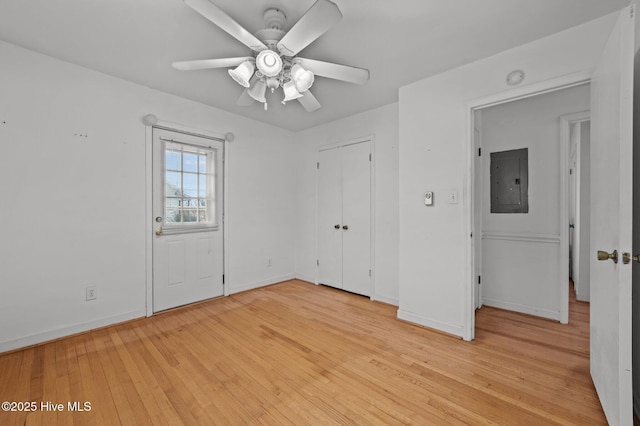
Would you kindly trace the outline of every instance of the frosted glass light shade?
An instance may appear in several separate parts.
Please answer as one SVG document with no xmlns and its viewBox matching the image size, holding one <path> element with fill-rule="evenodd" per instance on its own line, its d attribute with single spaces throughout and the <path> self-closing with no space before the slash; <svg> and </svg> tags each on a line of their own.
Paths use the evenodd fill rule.
<svg viewBox="0 0 640 426">
<path fill-rule="evenodd" d="M 305 70 L 300 64 L 295 64 L 291 69 L 291 77 L 294 83 L 296 88 L 299 93 L 303 93 L 307 91 L 312 85 L 314 81 L 314 75 L 311 71 Z"/>
<path fill-rule="evenodd" d="M 254 64 L 250 61 L 245 61 L 232 70 L 228 70 L 229 75 L 240 85 L 247 88 L 250 87 L 250 80 L 254 72 Z"/>
<path fill-rule="evenodd" d="M 275 77 L 281 72 L 283 65 L 282 59 L 280 57 L 277 53 L 271 50 L 267 49 L 262 51 L 257 55 L 256 60 L 256 65 L 259 71 L 264 75 L 268 77 Z"/>
<path fill-rule="evenodd" d="M 303 96 L 303 95 L 299 93 L 295 86 L 295 84 L 291 79 L 290 81 L 286 83 L 282 86 L 284 94 L 284 98 L 282 102 L 283 104 L 287 102 L 287 101 L 294 100 Z"/>
<path fill-rule="evenodd" d="M 265 95 L 267 87 L 263 79 L 260 79 L 255 82 L 253 86 L 249 89 L 247 93 L 255 100 L 259 102 L 265 103 L 266 101 Z"/>
</svg>

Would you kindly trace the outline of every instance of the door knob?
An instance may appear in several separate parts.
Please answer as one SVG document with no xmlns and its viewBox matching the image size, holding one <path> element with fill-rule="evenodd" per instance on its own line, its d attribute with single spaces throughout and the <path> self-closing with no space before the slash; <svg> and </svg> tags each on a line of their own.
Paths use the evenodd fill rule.
<svg viewBox="0 0 640 426">
<path fill-rule="evenodd" d="M 344 230 L 348 230 L 349 229 L 348 225 L 343 225 L 345 226 L 342 226 L 343 231 Z"/>
<path fill-rule="evenodd" d="M 337 224 L 333 227 L 336 229 L 340 229 L 340 225 L 338 224 Z"/>
<path fill-rule="evenodd" d="M 613 260 L 613 262 L 617 264 L 618 262 L 618 254 L 617 250 L 615 250 L 611 253 L 609 253 L 605 251 L 598 250 L 597 255 L 598 260 L 603 261 L 609 260 L 609 259 Z"/>
<path fill-rule="evenodd" d="M 155 233 L 158 237 L 159 236 L 163 235 L 163 233 L 162 229 L 159 229 L 155 231 Z"/>
<path fill-rule="evenodd" d="M 622 255 L 624 265 L 625 264 L 627 264 L 633 261 L 640 263 L 640 255 L 631 255 L 631 254 L 627 252 L 623 252 Z"/>
</svg>

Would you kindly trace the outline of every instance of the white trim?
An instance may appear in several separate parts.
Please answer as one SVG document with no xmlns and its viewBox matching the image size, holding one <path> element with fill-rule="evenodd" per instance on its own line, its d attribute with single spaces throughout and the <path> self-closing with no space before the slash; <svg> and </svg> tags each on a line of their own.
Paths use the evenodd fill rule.
<svg viewBox="0 0 640 426">
<path fill-rule="evenodd" d="M 230 153 L 229 151 L 230 141 L 225 139 L 223 157 L 223 216 L 222 221 L 223 243 L 223 296 L 230 296 L 230 291 L 229 291 L 231 279 L 230 274 L 230 251 L 229 232 L 230 226 L 228 225 L 230 220 L 228 200 L 229 200 L 230 177 Z"/>
<path fill-rule="evenodd" d="M 474 114 L 476 110 L 512 101 L 585 84 L 590 82 L 591 73 L 585 70 L 536 83 L 515 88 L 473 100 L 468 102 L 465 109 L 466 122 L 464 152 L 466 159 L 463 194 L 463 219 L 464 235 L 476 234 L 474 227 L 473 209 L 475 189 L 474 164 L 475 149 L 474 142 Z M 475 248 L 473 238 L 469 238 L 464 250 L 463 257 L 465 268 L 464 278 L 467 284 L 464 289 L 464 305 L 462 335 L 465 340 L 473 340 L 475 336 L 475 315 L 474 296 L 476 280 L 474 269 Z M 567 275 L 563 285 L 568 286 L 568 270 Z"/>
<path fill-rule="evenodd" d="M 376 301 L 392 305 L 398 307 L 399 305 L 399 299 L 378 294 L 375 294 L 371 299 L 372 301 Z"/>
<path fill-rule="evenodd" d="M 146 316 L 149 317 L 153 315 L 153 241 L 152 237 L 153 227 L 152 221 L 153 211 L 153 126 L 149 125 L 145 125 L 145 213 L 145 283 L 146 287 L 145 308 Z"/>
<path fill-rule="evenodd" d="M 559 321 L 561 313 L 557 311 L 548 310 L 520 304 L 504 301 L 488 298 L 484 297 L 483 301 L 485 305 L 493 307 L 522 313 L 546 318 L 554 320 Z"/>
<path fill-rule="evenodd" d="M 567 114 L 560 116 L 560 184 L 560 227 L 561 231 L 560 252 L 561 259 L 560 261 L 559 280 L 561 284 L 559 289 L 560 315 L 559 321 L 563 324 L 569 324 L 569 217 L 569 175 L 570 125 L 575 122 L 580 122 L 589 120 L 590 116 L 590 111 L 582 111 L 577 113 Z"/>
<path fill-rule="evenodd" d="M 305 275 L 304 274 L 296 273 L 294 279 L 296 279 L 318 285 L 316 278 Z"/>
<path fill-rule="evenodd" d="M 561 237 L 558 235 L 530 234 L 519 233 L 503 232 L 487 231 L 482 233 L 482 240 L 497 240 L 512 241 L 527 242 L 538 243 L 561 244 Z"/>
<path fill-rule="evenodd" d="M 0 353 L 27 347 L 33 345 L 42 343 L 103 327 L 114 325 L 123 322 L 145 317 L 145 310 L 140 309 L 103 318 L 69 326 L 43 332 L 33 334 L 12 340 L 8 340 L 0 342 Z"/>
<path fill-rule="evenodd" d="M 413 313 L 398 309 L 397 314 L 397 318 L 406 321 L 426 327 L 458 336 L 463 337 L 464 327 L 460 325 L 450 324 L 438 321 L 417 315 Z"/>
<path fill-rule="evenodd" d="M 375 277 L 376 275 L 375 262 L 375 169 L 375 134 L 351 139 L 319 146 L 316 149 L 315 163 L 319 164 L 319 152 L 367 142 L 369 143 L 371 159 L 370 164 L 370 266 L 371 270 L 370 281 L 369 296 L 370 300 L 374 300 L 375 290 Z M 317 261 L 319 253 L 318 220 L 318 171 L 316 168 L 315 181 L 315 233 L 316 259 Z M 315 279 L 310 282 L 319 284 L 318 277 L 318 265 L 316 261 L 315 273 Z"/>
<path fill-rule="evenodd" d="M 251 290 L 270 285 L 291 280 L 296 279 L 296 274 L 291 273 L 255 282 L 244 284 L 237 287 L 233 287 L 229 286 L 228 291 L 229 291 L 229 295 L 245 291 Z"/>
<path fill-rule="evenodd" d="M 153 149 L 153 128 L 172 131 L 215 140 L 223 141 L 223 217 L 227 220 L 228 180 L 228 142 L 225 138 L 224 134 L 171 122 L 159 120 L 152 125 L 145 125 L 145 182 L 146 186 L 145 199 L 145 281 L 146 289 L 145 314 L 148 318 L 153 315 L 153 241 L 152 237 L 153 229 L 152 223 L 153 213 L 153 176 L 152 172 L 153 168 L 152 159 Z M 226 231 L 227 227 L 224 221 L 222 225 L 223 237 L 223 272 L 225 279 L 223 286 L 224 296 L 228 295 L 227 289 L 229 280 L 226 274 L 228 270 L 228 236 Z"/>
</svg>

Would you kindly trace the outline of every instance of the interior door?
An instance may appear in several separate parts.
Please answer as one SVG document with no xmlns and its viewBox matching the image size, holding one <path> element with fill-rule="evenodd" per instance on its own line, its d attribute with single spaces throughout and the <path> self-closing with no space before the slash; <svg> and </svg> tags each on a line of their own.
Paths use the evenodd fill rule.
<svg viewBox="0 0 640 426">
<path fill-rule="evenodd" d="M 223 201 L 223 140 L 218 140 L 153 128 L 153 230 L 153 308 L 155 312 L 223 295 L 223 225 L 222 221 Z"/>
<path fill-rule="evenodd" d="M 612 425 L 632 425 L 632 377 L 631 373 L 632 357 L 631 265 L 622 260 L 622 254 L 632 249 L 632 113 L 634 34 L 633 6 L 623 9 L 604 49 L 592 77 L 591 194 L 591 259 L 590 263 L 591 287 L 591 374 L 608 422 Z M 617 249 L 618 262 L 614 264 L 614 256 L 607 260 L 601 261 L 596 260 L 596 249 L 611 253 Z"/>
<path fill-rule="evenodd" d="M 577 208 L 577 190 L 578 168 L 577 158 L 578 150 L 577 146 L 580 142 L 580 123 L 573 123 L 570 129 L 570 145 L 571 149 L 569 163 L 569 168 L 570 172 L 569 179 L 569 201 L 568 199 L 569 208 L 569 277 L 571 277 L 575 285 L 577 282 L 578 269 L 577 264 L 579 252 L 577 242 L 577 236 L 579 232 L 577 227 L 578 223 Z"/>
<path fill-rule="evenodd" d="M 342 173 L 343 197 L 343 289 L 358 294 L 369 296 L 371 292 L 371 200 L 370 143 L 365 142 L 341 147 L 343 167 Z"/>
<path fill-rule="evenodd" d="M 342 157 L 339 149 L 331 149 L 318 152 L 317 190 L 318 194 L 318 232 L 318 282 L 337 288 L 342 288 L 342 227 L 343 223 L 342 214 Z"/>
</svg>

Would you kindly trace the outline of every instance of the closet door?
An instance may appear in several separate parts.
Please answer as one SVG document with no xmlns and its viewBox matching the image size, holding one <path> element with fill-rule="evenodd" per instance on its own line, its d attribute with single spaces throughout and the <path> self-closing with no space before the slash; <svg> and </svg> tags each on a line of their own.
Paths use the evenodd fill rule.
<svg viewBox="0 0 640 426">
<path fill-rule="evenodd" d="M 370 275 L 371 261 L 371 215 L 370 142 L 348 145 L 340 149 L 342 153 L 342 195 L 343 239 L 342 243 L 343 273 L 343 289 L 355 293 L 370 296 L 371 279 Z"/>
<path fill-rule="evenodd" d="M 339 149 L 331 149 L 324 151 L 320 151 L 318 155 L 318 172 L 317 176 L 318 206 L 318 282 L 324 284 L 342 289 L 342 166 L 341 153 Z"/>
<path fill-rule="evenodd" d="M 371 292 L 371 183 L 370 141 L 354 144 L 318 152 L 318 172 L 317 176 L 318 206 L 318 282 L 327 285 L 363 295 L 369 296 Z"/>
</svg>

